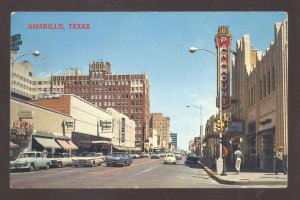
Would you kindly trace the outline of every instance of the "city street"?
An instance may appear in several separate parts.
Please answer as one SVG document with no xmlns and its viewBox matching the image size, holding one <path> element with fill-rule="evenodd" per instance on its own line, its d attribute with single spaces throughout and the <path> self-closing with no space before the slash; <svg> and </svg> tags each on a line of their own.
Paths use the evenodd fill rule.
<svg viewBox="0 0 300 200">
<path fill-rule="evenodd" d="M 203 169 L 186 166 L 184 163 L 185 157 L 175 165 L 167 165 L 163 164 L 163 158 L 157 159 L 144 158 L 142 159 L 135 159 L 131 165 L 126 167 L 108 167 L 104 164 L 98 167 L 74 168 L 75 167 L 56 168 L 30 172 L 18 172 L 10 174 L 10 180 L 11 188 L 243 188 L 246 186 L 228 185 L 220 184 L 209 177 L 209 176 Z"/>
</svg>

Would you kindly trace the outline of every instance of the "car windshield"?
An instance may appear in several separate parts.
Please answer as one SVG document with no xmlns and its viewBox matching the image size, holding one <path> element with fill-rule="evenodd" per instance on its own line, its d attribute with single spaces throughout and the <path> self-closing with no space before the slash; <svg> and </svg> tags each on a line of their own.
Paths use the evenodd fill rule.
<svg viewBox="0 0 300 200">
<path fill-rule="evenodd" d="M 167 157 L 174 157 L 174 155 L 172 154 L 167 154 Z"/>
<path fill-rule="evenodd" d="M 51 154 L 47 156 L 49 157 L 47 158 L 61 158 L 68 157 L 66 155 L 62 154 Z"/>
<path fill-rule="evenodd" d="M 35 153 L 22 153 L 22 155 L 21 153 L 19 157 L 22 158 L 35 157 Z"/>
</svg>

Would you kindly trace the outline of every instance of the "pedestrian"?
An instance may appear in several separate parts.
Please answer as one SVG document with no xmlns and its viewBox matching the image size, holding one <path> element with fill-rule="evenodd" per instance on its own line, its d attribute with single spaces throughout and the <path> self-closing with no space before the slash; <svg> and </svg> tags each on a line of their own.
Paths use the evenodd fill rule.
<svg viewBox="0 0 300 200">
<path fill-rule="evenodd" d="M 240 173 L 240 169 L 241 163 L 242 153 L 239 147 L 238 147 L 236 151 L 234 152 L 235 160 L 235 167 L 238 175 Z"/>
<path fill-rule="evenodd" d="M 286 174 L 286 170 L 283 162 L 283 148 L 284 150 L 283 146 L 279 146 L 276 152 L 275 157 L 275 174 L 277 175 L 280 169 L 282 170 L 284 174 Z"/>
</svg>

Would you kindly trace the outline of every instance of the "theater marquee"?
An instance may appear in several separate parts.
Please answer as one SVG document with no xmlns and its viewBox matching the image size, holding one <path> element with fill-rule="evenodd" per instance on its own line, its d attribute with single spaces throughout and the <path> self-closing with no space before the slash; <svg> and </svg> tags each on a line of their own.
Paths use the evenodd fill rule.
<svg viewBox="0 0 300 200">
<path fill-rule="evenodd" d="M 231 100 L 230 99 L 230 48 L 232 37 L 229 33 L 228 28 L 227 26 L 220 26 L 218 30 L 218 34 L 216 35 L 215 40 L 217 51 L 218 60 L 217 66 L 218 70 L 218 84 L 217 101 L 216 103 L 217 107 L 220 107 L 220 94 L 222 98 L 222 110 L 226 109 L 226 108 L 230 107 Z"/>
</svg>

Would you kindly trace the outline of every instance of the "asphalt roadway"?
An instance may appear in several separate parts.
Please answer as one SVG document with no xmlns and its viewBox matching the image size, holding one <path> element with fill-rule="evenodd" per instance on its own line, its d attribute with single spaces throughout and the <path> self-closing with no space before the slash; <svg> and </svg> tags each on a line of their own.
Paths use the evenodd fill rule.
<svg viewBox="0 0 300 200">
<path fill-rule="evenodd" d="M 134 159 L 132 164 L 130 166 L 122 167 L 107 167 L 104 163 L 100 166 L 96 167 L 85 167 L 77 168 L 73 167 L 57 168 L 51 168 L 48 170 L 44 170 L 29 172 L 22 172 L 10 173 L 10 184 L 11 188 L 94 188 L 173 188 L 245 188 L 244 186 L 220 184 L 214 180 L 199 166 L 188 166 L 184 164 L 185 158 L 178 160 L 176 165 L 169 165 L 163 164 L 163 158 L 157 159 L 143 158 L 141 159 Z"/>
</svg>

